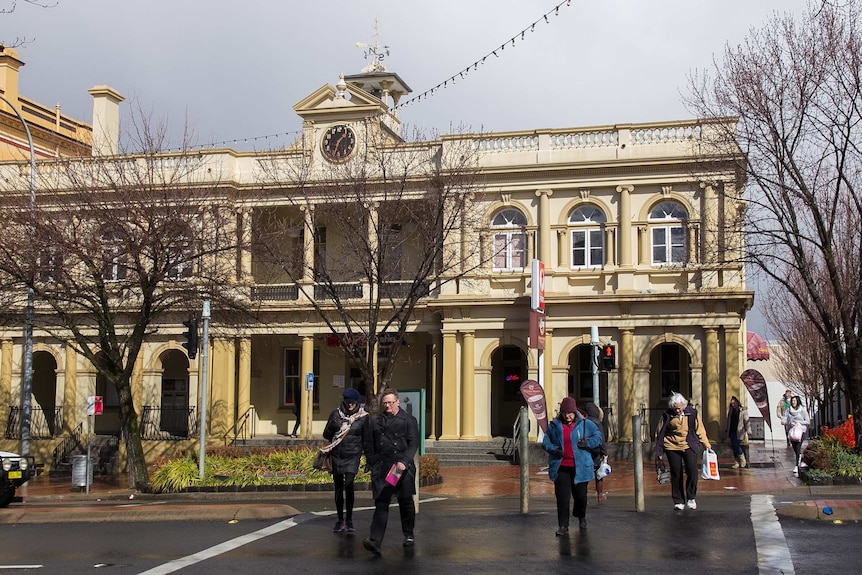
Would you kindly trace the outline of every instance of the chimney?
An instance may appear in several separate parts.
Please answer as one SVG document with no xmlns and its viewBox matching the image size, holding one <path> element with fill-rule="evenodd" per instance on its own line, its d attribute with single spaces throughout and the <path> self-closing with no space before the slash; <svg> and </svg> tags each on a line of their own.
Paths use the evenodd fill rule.
<svg viewBox="0 0 862 575">
<path fill-rule="evenodd" d="M 20 107 L 18 103 L 19 93 L 18 88 L 19 68 L 25 64 L 18 59 L 18 55 L 15 49 L 7 47 L 0 46 L 0 93 L 8 100 L 16 106 Z M 0 100 L 0 109 L 11 112 L 6 104 Z"/>
<path fill-rule="evenodd" d="M 93 117 L 92 126 L 93 130 L 92 147 L 93 156 L 113 155 L 117 154 L 119 143 L 119 105 L 125 98 L 112 88 L 106 85 L 97 85 L 87 91 L 93 96 Z"/>
</svg>

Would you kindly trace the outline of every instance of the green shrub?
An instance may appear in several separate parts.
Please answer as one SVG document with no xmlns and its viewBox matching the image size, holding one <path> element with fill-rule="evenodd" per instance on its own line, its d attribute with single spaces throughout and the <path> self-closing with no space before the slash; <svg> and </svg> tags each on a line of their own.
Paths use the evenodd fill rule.
<svg viewBox="0 0 862 575">
<path fill-rule="evenodd" d="M 840 438 L 832 436 L 826 436 L 820 439 L 811 441 L 803 454 L 803 460 L 809 467 L 809 477 L 813 472 L 815 477 L 820 477 L 816 474 L 821 472 L 831 476 L 838 475 L 848 477 L 862 477 L 862 457 L 850 449 Z"/>
<path fill-rule="evenodd" d="M 438 477 L 439 473 L 439 461 L 436 455 L 427 454 L 419 456 L 418 469 L 419 478 L 421 479 Z"/>
</svg>

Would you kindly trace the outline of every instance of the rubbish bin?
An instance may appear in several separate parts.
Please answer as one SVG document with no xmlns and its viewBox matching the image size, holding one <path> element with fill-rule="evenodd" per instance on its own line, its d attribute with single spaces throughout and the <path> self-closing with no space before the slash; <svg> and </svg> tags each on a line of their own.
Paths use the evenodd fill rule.
<svg viewBox="0 0 862 575">
<path fill-rule="evenodd" d="M 72 457 L 72 485 L 79 487 L 86 487 L 92 483 L 93 471 L 93 465 L 87 466 L 87 455 L 76 455 Z"/>
</svg>

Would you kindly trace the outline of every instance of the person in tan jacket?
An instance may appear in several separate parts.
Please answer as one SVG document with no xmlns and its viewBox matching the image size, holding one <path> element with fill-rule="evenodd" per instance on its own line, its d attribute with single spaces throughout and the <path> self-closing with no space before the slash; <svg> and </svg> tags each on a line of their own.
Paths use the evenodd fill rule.
<svg viewBox="0 0 862 575">
<path fill-rule="evenodd" d="M 750 424 L 747 409 L 741 405 L 737 397 L 732 396 L 726 422 L 726 426 L 725 431 L 730 441 L 733 454 L 736 461 L 732 467 L 735 469 L 747 467 L 747 463 L 742 445 L 747 439 L 750 432 Z"/>
<path fill-rule="evenodd" d="M 697 508 L 696 497 L 698 478 L 700 472 L 697 460 L 703 448 L 712 449 L 703 425 L 695 409 L 688 405 L 688 400 L 681 394 L 676 392 L 671 395 L 668 403 L 669 407 L 662 416 L 656 440 L 656 456 L 660 459 L 667 455 L 671 476 L 671 490 L 675 510 L 682 510 L 686 508 L 693 510 Z"/>
</svg>

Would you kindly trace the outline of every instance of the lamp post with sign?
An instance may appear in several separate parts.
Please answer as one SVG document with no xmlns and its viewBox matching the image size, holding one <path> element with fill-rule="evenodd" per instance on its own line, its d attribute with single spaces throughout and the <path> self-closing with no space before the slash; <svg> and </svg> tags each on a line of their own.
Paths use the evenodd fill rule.
<svg viewBox="0 0 862 575">
<path fill-rule="evenodd" d="M 537 350 L 537 361 L 538 367 L 537 382 L 544 391 L 544 361 L 545 327 L 545 292 L 544 288 L 545 278 L 543 261 L 533 258 L 531 268 L 531 302 L 529 347 Z M 543 438 L 543 432 L 540 427 L 537 431 L 537 441 L 541 442 Z"/>
<path fill-rule="evenodd" d="M 89 488 L 91 481 L 92 473 L 91 468 L 92 464 L 91 457 L 91 445 L 93 416 L 102 415 L 103 411 L 103 400 L 102 396 L 89 396 L 87 399 L 88 430 L 87 428 L 87 450 L 85 474 L 86 493 L 89 493 Z"/>
<path fill-rule="evenodd" d="M 24 319 L 24 346 L 21 383 L 21 411 L 20 430 L 21 446 L 20 451 L 22 456 L 27 457 L 30 453 L 31 399 L 32 381 L 34 303 L 34 293 L 32 285 L 27 287 L 27 298 Z M 30 233 L 35 234 L 35 180 L 36 174 L 34 145 L 29 127 L 16 107 L 5 97 L 0 94 L 0 100 L 6 103 L 22 124 L 28 142 L 30 171 L 29 176 L 29 203 L 31 226 Z M 34 274 L 35 264 L 31 259 L 29 273 Z"/>
</svg>

